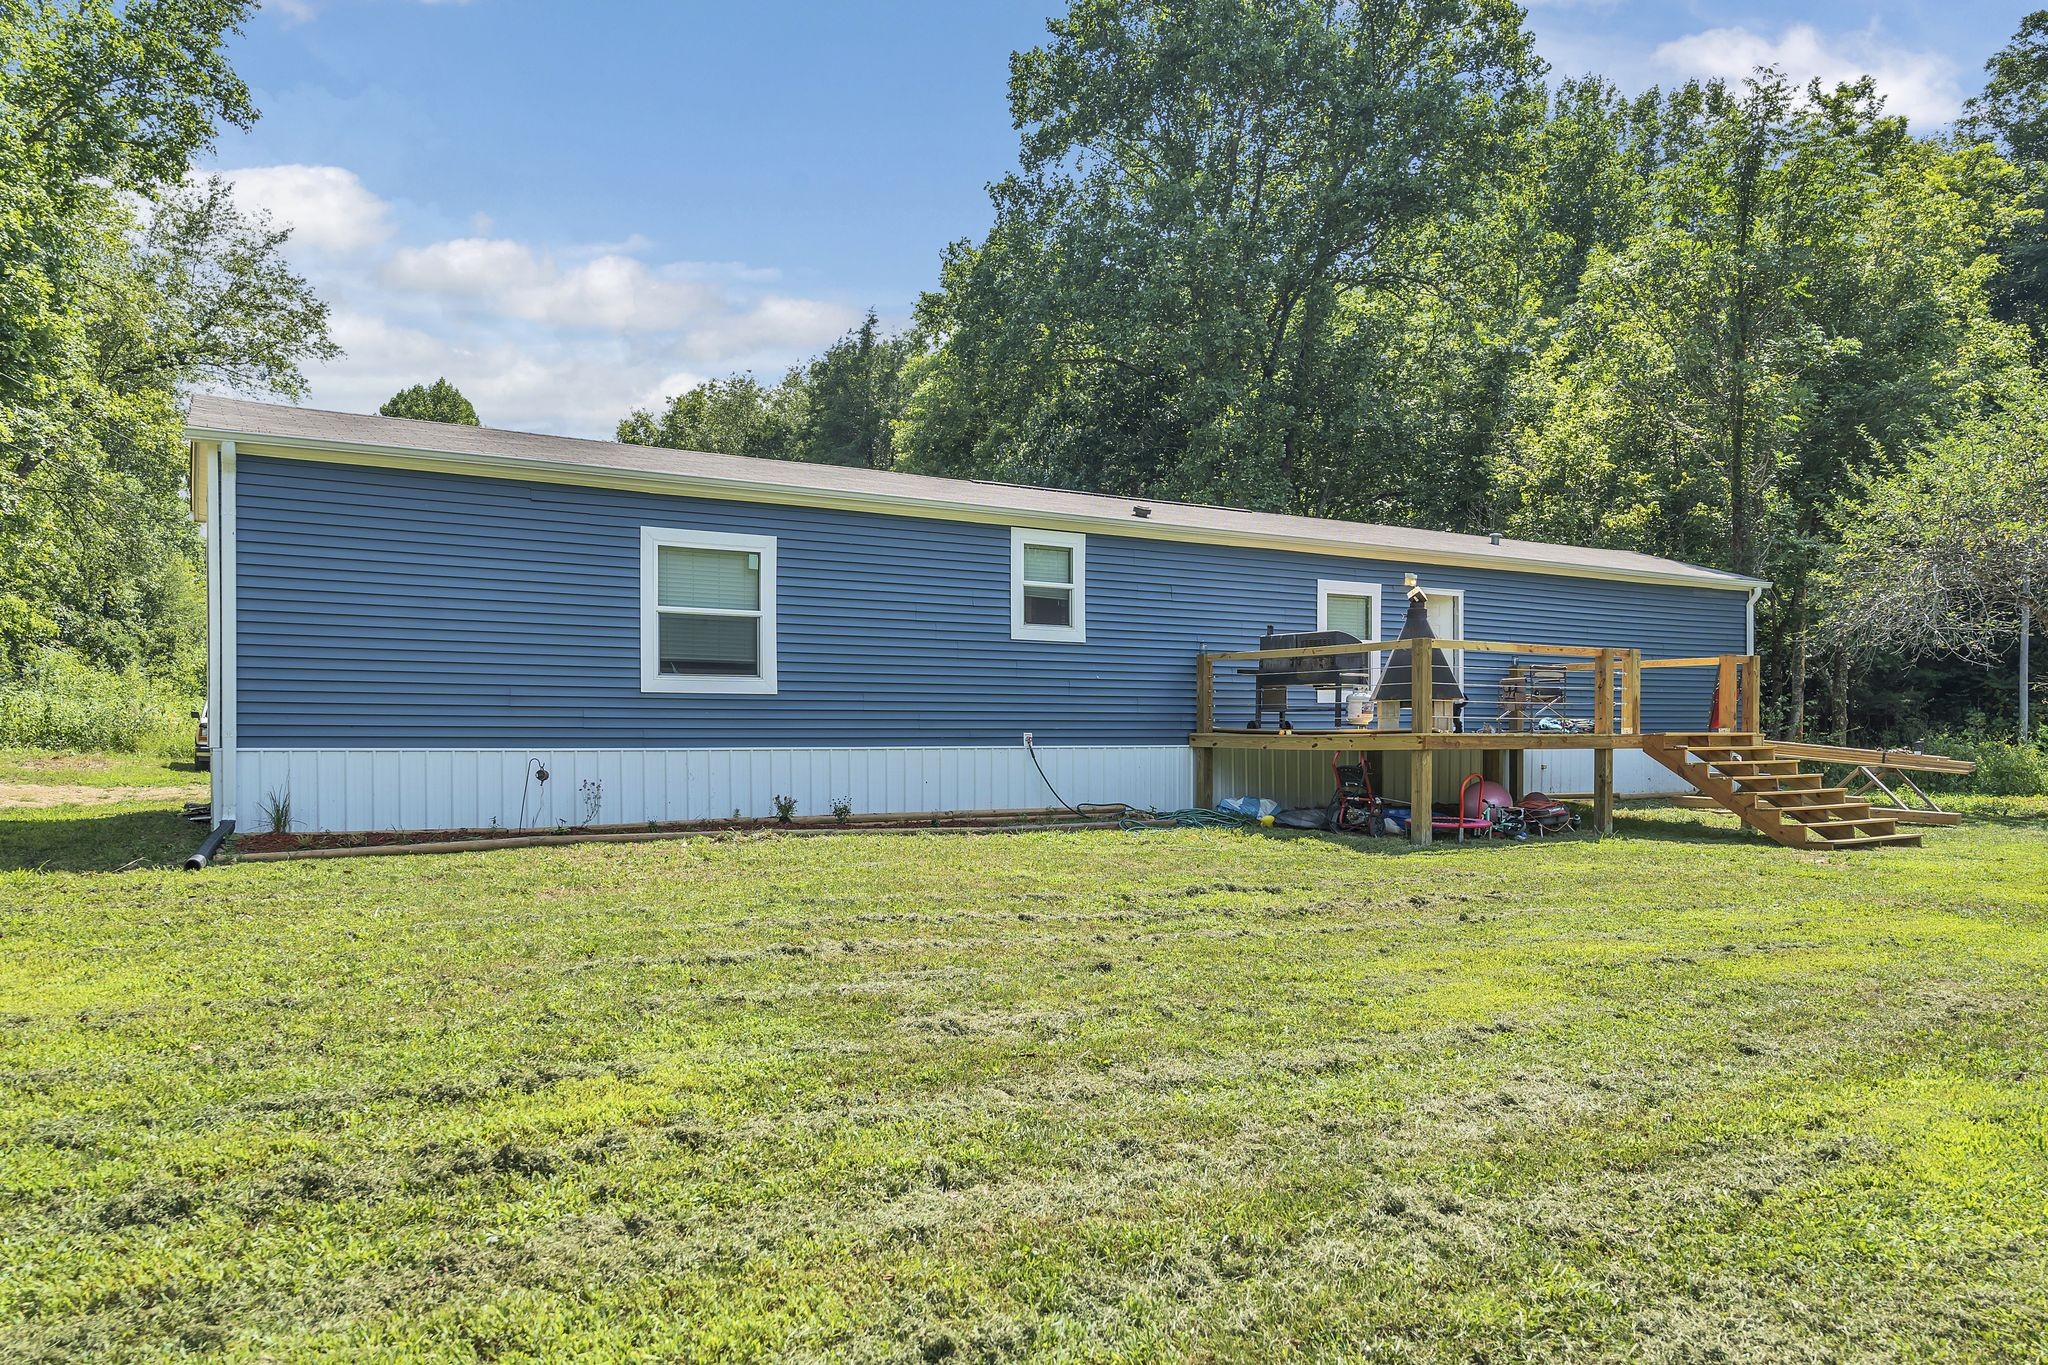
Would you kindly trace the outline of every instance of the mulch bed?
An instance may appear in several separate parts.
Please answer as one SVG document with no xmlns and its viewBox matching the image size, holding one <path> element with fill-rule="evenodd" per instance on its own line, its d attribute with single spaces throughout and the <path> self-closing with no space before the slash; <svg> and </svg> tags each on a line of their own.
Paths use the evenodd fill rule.
<svg viewBox="0 0 2048 1365">
<path fill-rule="evenodd" d="M 1060 809 L 1041 813 L 894 818 L 876 816 L 856 817 L 842 823 L 827 817 L 801 818 L 786 822 L 767 818 L 532 828 L 485 828 L 309 833 L 237 832 L 231 841 L 234 852 L 244 854 L 494 840 L 538 836 L 595 836 L 642 833 L 727 833 L 844 830 L 848 832 L 975 828 L 1070 822 L 1082 817 Z"/>
</svg>

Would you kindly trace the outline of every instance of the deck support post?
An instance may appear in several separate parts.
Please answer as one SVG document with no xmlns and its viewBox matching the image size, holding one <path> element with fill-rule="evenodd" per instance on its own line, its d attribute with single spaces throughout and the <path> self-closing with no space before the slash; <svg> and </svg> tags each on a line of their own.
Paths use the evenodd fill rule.
<svg viewBox="0 0 2048 1365">
<path fill-rule="evenodd" d="M 1419 747 L 1409 753 L 1410 797 L 1410 840 L 1414 846 L 1428 846 L 1433 840 L 1434 750 Z"/>
<path fill-rule="evenodd" d="M 1595 683 L 1592 721 L 1594 734 L 1612 734 L 1615 727 L 1615 676 L 1616 654 L 1612 649 L 1600 649 L 1595 656 Z"/>
<path fill-rule="evenodd" d="M 1435 729 L 1433 674 L 1434 640 L 1428 637 L 1415 639 L 1411 646 L 1410 690 L 1411 732 L 1426 739 Z M 1410 838 L 1415 846 L 1427 846 L 1433 840 L 1434 750 L 1420 746 L 1412 752 L 1410 762 Z"/>
<path fill-rule="evenodd" d="M 1204 746 L 1194 749 L 1194 780 L 1193 803 L 1198 808 L 1206 809 L 1215 806 L 1215 776 L 1216 748 Z"/>
<path fill-rule="evenodd" d="M 1503 749 L 1481 750 L 1481 773 L 1484 780 L 1497 783 L 1504 788 L 1508 786 L 1508 751 Z"/>
<path fill-rule="evenodd" d="M 1593 750 L 1593 821 L 1595 833 L 1604 836 L 1613 833 L 1615 794 L 1614 765 L 1614 750 L 1609 747 Z"/>
<path fill-rule="evenodd" d="M 1632 648 L 1624 651 L 1621 657 L 1622 679 L 1622 715 L 1621 732 L 1633 735 L 1641 733 L 1641 673 L 1642 655 L 1640 649 Z"/>
</svg>

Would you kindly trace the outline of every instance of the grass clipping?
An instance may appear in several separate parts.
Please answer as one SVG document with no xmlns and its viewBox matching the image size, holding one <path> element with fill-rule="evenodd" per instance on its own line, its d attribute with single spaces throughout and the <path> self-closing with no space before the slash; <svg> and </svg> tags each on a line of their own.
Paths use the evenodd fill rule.
<svg viewBox="0 0 2048 1365">
<path fill-rule="evenodd" d="M 2048 1339 L 2047 836 L 2027 812 L 1934 834 L 1922 851 L 1792 854 L 1688 812 L 1628 818 L 1622 839 L 1410 853 L 1341 841 L 1196 831 L 673 843 L 233 867 L 199 878 L 172 872 L 0 874 L 0 968 L 7 972 L 0 1356 L 56 1360 L 220 1350 L 243 1357 L 816 1359 L 1313 1358 L 1381 1360 L 2039 1358 Z"/>
</svg>

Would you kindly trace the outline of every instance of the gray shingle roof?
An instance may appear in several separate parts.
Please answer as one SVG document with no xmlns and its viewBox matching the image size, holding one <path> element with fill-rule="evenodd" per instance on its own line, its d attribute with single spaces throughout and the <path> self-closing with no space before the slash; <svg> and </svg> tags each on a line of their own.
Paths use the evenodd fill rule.
<svg viewBox="0 0 2048 1365">
<path fill-rule="evenodd" d="M 878 510 L 930 516 L 1003 514 L 1025 524 L 1075 524 L 1101 533 L 1254 543 L 1517 570 L 1746 588 L 1760 580 L 1639 553 L 1504 539 L 1497 546 L 1482 536 L 856 468 L 760 459 L 330 411 L 201 395 L 193 397 L 186 430 L 191 438 L 347 452 L 448 457 L 480 474 L 548 472 L 548 476 L 573 481 L 577 471 L 589 471 L 594 480 L 622 475 L 676 482 L 678 489 L 772 501 L 829 501 Z"/>
</svg>

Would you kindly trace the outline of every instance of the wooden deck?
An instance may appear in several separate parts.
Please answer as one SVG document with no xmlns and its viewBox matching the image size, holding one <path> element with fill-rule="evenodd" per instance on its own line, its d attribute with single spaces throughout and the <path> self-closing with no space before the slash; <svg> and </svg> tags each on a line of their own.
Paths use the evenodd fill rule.
<svg viewBox="0 0 2048 1365">
<path fill-rule="evenodd" d="M 1197 724 L 1188 741 L 1195 755 L 1197 805 L 1214 804 L 1216 755 L 1220 750 L 1347 751 L 1406 756 L 1409 792 L 1423 794 L 1413 802 L 1426 812 L 1435 786 L 1437 753 L 1480 754 L 1485 775 L 1513 787 L 1510 756 L 1531 750 L 1587 750 L 1593 755 L 1593 828 L 1600 833 L 1612 832 L 1615 750 L 1671 747 L 1642 729 L 1641 684 L 1644 670 L 1675 668 L 1715 669 L 1718 705 L 1714 733 L 1756 730 L 1760 693 L 1757 657 L 1745 654 L 1645 660 L 1640 649 L 1626 647 L 1422 638 L 1278 650 L 1201 653 L 1197 659 Z M 1377 713 L 1371 724 L 1339 728 L 1229 728 L 1216 725 L 1216 665 L 1275 659 L 1306 660 L 1397 650 L 1410 650 L 1410 700 Z M 1443 727 L 1434 698 L 1433 652 L 1494 653 L 1549 660 L 1568 672 L 1590 672 L 1595 680 L 1589 715 L 1571 720 L 1586 729 L 1490 728 L 1471 730 Z M 1418 845 L 1432 842 L 1431 820 L 1410 818 L 1410 838 Z"/>
<path fill-rule="evenodd" d="M 1519 755 L 1530 750 L 1587 750 L 1593 755 L 1593 830 L 1604 835 L 1614 827 L 1614 752 L 1641 749 L 1701 793 L 1687 802 L 1720 808 L 1782 846 L 1811 849 L 1850 849 L 1918 845 L 1921 835 L 1898 826 L 1952 823 L 1956 820 L 1913 781 L 1912 773 L 1966 774 L 1975 768 L 1967 761 L 1901 750 L 1874 750 L 1770 740 L 1761 733 L 1758 659 L 1752 654 L 1646 660 L 1633 648 L 1423 638 L 1278 650 L 1200 654 L 1197 661 L 1197 726 L 1188 741 L 1195 755 L 1197 804 L 1214 804 L 1216 754 L 1224 750 L 1337 751 L 1405 757 L 1412 809 L 1427 811 L 1434 793 L 1436 755 L 1479 755 L 1484 775 L 1519 791 Z M 1375 706 L 1371 724 L 1340 728 L 1216 726 L 1216 664 L 1410 650 L 1409 699 Z M 1493 725 L 1478 729 L 1446 729 L 1433 695 L 1435 650 L 1509 654 L 1568 660 L 1550 671 L 1592 672 L 1594 680 L 1587 716 L 1550 715 L 1551 728 L 1530 728 L 1526 711 L 1502 709 Z M 1713 726 L 1703 731 L 1649 732 L 1642 729 L 1641 685 L 1646 669 L 1713 668 L 1716 680 Z M 1410 838 L 1419 845 L 1432 842 L 1431 820 L 1410 818 Z M 1852 769 L 1843 786 L 1827 785 L 1826 768 Z M 1909 804 L 1898 789 L 1910 791 L 1920 804 Z"/>
</svg>

